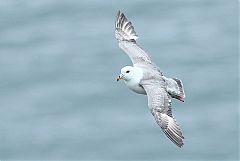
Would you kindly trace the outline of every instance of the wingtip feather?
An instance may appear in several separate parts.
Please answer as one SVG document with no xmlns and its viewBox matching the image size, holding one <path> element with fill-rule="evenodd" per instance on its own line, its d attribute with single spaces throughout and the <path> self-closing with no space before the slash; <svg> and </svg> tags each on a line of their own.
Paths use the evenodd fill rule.
<svg viewBox="0 0 240 161">
<path fill-rule="evenodd" d="M 119 10 L 118 9 L 115 25 L 115 35 L 117 39 L 123 41 L 123 40 L 128 41 L 136 41 L 136 40 L 138 37 L 131 22 L 129 21 L 128 20 L 124 14 Z"/>
</svg>

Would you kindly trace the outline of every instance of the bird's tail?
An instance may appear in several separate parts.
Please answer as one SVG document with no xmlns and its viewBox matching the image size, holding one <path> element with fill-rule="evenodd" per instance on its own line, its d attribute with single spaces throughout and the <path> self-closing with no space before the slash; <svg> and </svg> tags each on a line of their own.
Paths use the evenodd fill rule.
<svg viewBox="0 0 240 161">
<path fill-rule="evenodd" d="M 124 14 L 119 11 L 118 11 L 115 24 L 115 37 L 120 41 L 131 41 L 135 42 L 138 37 L 131 22 L 127 20 L 127 19 Z"/>
<path fill-rule="evenodd" d="M 167 91 L 172 97 L 177 99 L 183 102 L 184 102 L 185 94 L 183 85 L 181 80 L 176 78 L 168 78 L 164 76 L 163 75 L 163 79 L 166 81 L 167 85 Z"/>
<path fill-rule="evenodd" d="M 184 102 L 183 99 L 185 98 L 185 94 L 182 81 L 181 80 L 176 78 L 171 78 L 174 80 L 175 80 L 178 86 L 179 90 L 179 94 L 177 98 L 178 100 L 179 98 L 179 100 Z"/>
</svg>

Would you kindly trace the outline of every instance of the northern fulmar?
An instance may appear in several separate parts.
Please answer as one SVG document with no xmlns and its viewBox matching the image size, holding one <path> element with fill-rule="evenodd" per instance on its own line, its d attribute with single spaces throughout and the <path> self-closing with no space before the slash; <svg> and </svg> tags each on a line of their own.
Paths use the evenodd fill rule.
<svg viewBox="0 0 240 161">
<path fill-rule="evenodd" d="M 172 97 L 183 102 L 184 102 L 185 95 L 183 87 L 182 81 L 176 78 L 169 78 L 164 76 L 160 69 L 151 59 L 148 53 L 146 53 L 143 49 L 139 47 L 136 41 L 138 37 L 131 22 L 127 19 L 125 15 L 118 10 L 115 26 L 115 36 L 118 41 L 118 45 L 130 58 L 134 66 L 126 66 L 121 69 L 121 73 L 116 80 L 118 81 L 123 79 L 128 88 L 137 93 L 147 95 L 148 99 L 148 104 L 149 108 L 157 123 L 161 128 L 168 138 L 175 144 L 179 147 L 183 147 L 183 140 L 184 138 L 180 127 L 172 115 L 171 101 Z"/>
</svg>

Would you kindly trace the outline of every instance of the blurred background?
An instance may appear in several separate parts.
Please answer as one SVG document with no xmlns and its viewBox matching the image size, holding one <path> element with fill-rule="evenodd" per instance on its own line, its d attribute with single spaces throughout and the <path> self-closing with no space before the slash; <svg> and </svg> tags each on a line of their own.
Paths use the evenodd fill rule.
<svg viewBox="0 0 240 161">
<path fill-rule="evenodd" d="M 214 160 L 238 160 L 239 142 L 239 109 L 238 101 L 239 97 L 238 62 L 238 20 L 237 1 L 215 0 L 148 0 L 114 1 L 86 0 L 43 0 L 39 1 L 21 0 L 0 0 L 0 143 L 0 160 L 40 160 L 135 160 L 177 160 L 181 161 Z M 186 98 L 185 103 L 173 101 L 173 113 L 184 132 L 185 144 L 181 149 L 171 143 L 156 124 L 147 106 L 147 100 L 146 96 L 136 94 L 127 89 L 123 82 L 116 82 L 116 77 L 123 66 L 131 65 L 130 60 L 118 46 L 114 36 L 114 25 L 116 14 L 119 9 L 124 12 L 134 25 L 139 38 L 138 44 L 147 51 L 166 76 L 180 78 L 185 86 Z"/>
</svg>

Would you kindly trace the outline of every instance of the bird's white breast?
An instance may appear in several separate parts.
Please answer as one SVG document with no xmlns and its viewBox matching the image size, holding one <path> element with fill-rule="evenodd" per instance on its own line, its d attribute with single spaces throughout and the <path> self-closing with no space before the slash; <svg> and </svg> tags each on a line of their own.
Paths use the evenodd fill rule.
<svg viewBox="0 0 240 161">
<path fill-rule="evenodd" d="M 140 83 L 133 80 L 129 80 L 131 81 L 124 81 L 128 88 L 135 92 L 139 94 L 145 94 L 146 96 L 146 92 L 143 87 L 138 84 Z"/>
</svg>

